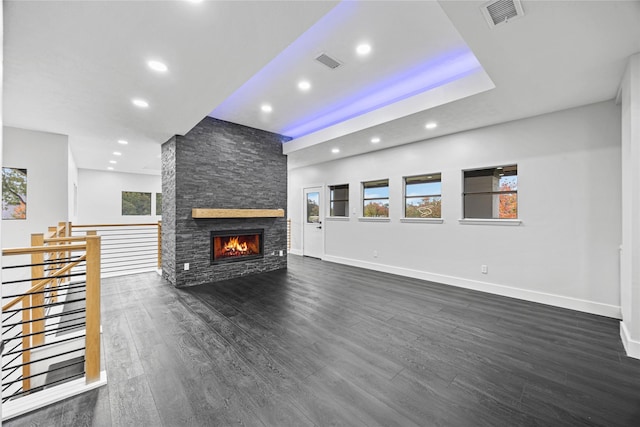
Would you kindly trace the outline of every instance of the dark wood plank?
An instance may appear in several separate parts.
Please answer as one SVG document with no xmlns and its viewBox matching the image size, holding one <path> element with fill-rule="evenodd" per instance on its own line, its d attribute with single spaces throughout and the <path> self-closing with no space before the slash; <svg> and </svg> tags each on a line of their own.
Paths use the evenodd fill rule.
<svg viewBox="0 0 640 427">
<path fill-rule="evenodd" d="M 625 357 L 619 338 L 618 320 L 462 289 L 290 255 L 289 269 L 191 288 L 175 289 L 152 273 L 103 280 L 103 321 L 105 353 L 109 385 L 4 423 L 8 426 L 37 425 L 110 425 L 373 426 L 576 426 L 640 426 L 640 361 Z"/>
</svg>

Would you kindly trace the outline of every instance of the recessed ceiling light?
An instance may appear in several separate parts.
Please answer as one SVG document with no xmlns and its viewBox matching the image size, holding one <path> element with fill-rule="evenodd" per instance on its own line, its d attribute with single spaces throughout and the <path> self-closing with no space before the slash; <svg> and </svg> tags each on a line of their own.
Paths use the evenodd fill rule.
<svg viewBox="0 0 640 427">
<path fill-rule="evenodd" d="M 114 153 L 113 151 L 113 155 L 120 156 L 123 154 L 120 152 L 115 151 Z"/>
<path fill-rule="evenodd" d="M 371 143 L 378 143 L 382 140 L 378 137 L 374 137 L 371 139 Z"/>
<path fill-rule="evenodd" d="M 153 70 L 159 72 L 166 72 L 168 69 L 167 65 L 159 61 L 155 60 L 151 60 L 147 62 L 148 67 Z"/>
<path fill-rule="evenodd" d="M 184 0 L 192 3 L 200 3 L 204 0 Z"/>
<path fill-rule="evenodd" d="M 367 44 L 368 43 L 364 43 L 362 44 L 361 44 L 356 47 L 356 51 L 358 55 L 366 55 L 370 53 L 372 49 L 371 45 Z"/>
<path fill-rule="evenodd" d="M 311 87 L 311 85 L 309 81 L 303 80 L 298 83 L 298 88 L 303 91 L 308 91 Z"/>
<path fill-rule="evenodd" d="M 140 108 L 146 108 L 149 106 L 148 102 L 142 99 L 141 99 L 135 98 L 137 99 L 132 99 L 132 103 L 136 106 Z"/>
<path fill-rule="evenodd" d="M 110 160 L 109 163 L 111 164 L 115 164 L 118 162 L 114 160 Z"/>
<path fill-rule="evenodd" d="M 117 142 L 122 145 L 127 145 L 128 143 L 128 141 L 124 140 L 120 139 L 122 140 L 118 140 Z"/>
<path fill-rule="evenodd" d="M 334 148 L 330 151 L 335 154 L 336 154 L 340 152 L 340 149 L 338 148 Z"/>
<path fill-rule="evenodd" d="M 433 122 L 430 122 L 425 125 L 426 130 L 427 129 L 435 129 L 437 127 L 437 123 Z"/>
<path fill-rule="evenodd" d="M 268 113 L 273 111 L 272 106 L 268 104 L 263 104 L 261 107 L 261 109 L 262 111 Z"/>
<path fill-rule="evenodd" d="M 112 167 L 107 167 L 107 170 L 111 170 L 111 171 L 115 169 Z"/>
</svg>

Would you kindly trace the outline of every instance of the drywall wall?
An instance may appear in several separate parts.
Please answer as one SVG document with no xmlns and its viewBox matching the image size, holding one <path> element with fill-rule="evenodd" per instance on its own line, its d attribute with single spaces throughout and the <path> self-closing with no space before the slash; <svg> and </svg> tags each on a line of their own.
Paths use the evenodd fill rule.
<svg viewBox="0 0 640 427">
<path fill-rule="evenodd" d="M 619 97 L 622 114 L 621 126 L 622 130 L 622 174 L 621 179 L 622 201 L 622 213 L 621 218 L 622 226 L 621 265 L 620 284 L 622 307 L 621 338 L 628 355 L 640 359 L 640 264 L 638 260 L 640 256 L 640 192 L 640 52 L 630 58 L 627 69 L 622 81 Z"/>
<path fill-rule="evenodd" d="M 357 208 L 347 221 L 326 219 L 324 226 L 324 259 L 459 286 L 615 317 L 620 317 L 620 293 L 618 284 L 621 225 L 620 157 L 621 153 L 620 108 L 611 101 L 478 129 L 289 171 L 288 214 L 292 222 L 292 252 L 302 254 L 302 221 L 303 189 L 308 186 L 350 184 L 350 209 Z M 518 196 L 520 225 L 462 224 L 462 170 L 510 164 L 518 165 Z M 403 176 L 442 172 L 442 223 L 401 223 Z M 390 179 L 390 218 L 388 222 L 361 221 L 361 181 Z M 487 265 L 488 274 L 481 273 L 481 265 Z"/>
<path fill-rule="evenodd" d="M 77 222 L 77 210 L 78 202 L 77 198 L 78 194 L 78 169 L 74 158 L 70 148 L 69 149 L 68 156 L 69 160 L 68 167 L 68 220 L 73 222 Z"/>
<path fill-rule="evenodd" d="M 160 220 L 161 216 L 156 215 L 155 194 L 161 192 L 161 177 L 157 175 L 136 174 L 94 170 L 79 168 L 78 173 L 78 207 L 76 223 L 81 224 L 141 223 L 154 222 Z M 152 193 L 151 202 L 151 215 L 138 216 L 122 215 L 122 191 Z"/>
<path fill-rule="evenodd" d="M 59 221 L 68 221 L 68 193 L 69 159 L 68 136 L 55 134 L 9 127 L 3 127 L 4 142 L 2 167 L 9 167 L 27 169 L 27 220 L 2 220 L 2 248 L 30 246 L 30 234 L 47 232 L 47 227 L 57 225 Z"/>
</svg>

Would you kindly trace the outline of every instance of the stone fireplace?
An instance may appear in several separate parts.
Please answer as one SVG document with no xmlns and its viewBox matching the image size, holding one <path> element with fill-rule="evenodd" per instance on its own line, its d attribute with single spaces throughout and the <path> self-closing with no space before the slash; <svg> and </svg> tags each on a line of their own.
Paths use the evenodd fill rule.
<svg viewBox="0 0 640 427">
<path fill-rule="evenodd" d="M 287 138 L 279 135 L 207 117 L 184 136 L 176 135 L 162 146 L 163 215 L 162 222 L 162 275 L 175 286 L 187 286 L 203 284 L 279 269 L 286 268 L 287 228 L 285 215 L 287 183 L 286 157 L 282 153 L 282 144 Z"/>
</svg>

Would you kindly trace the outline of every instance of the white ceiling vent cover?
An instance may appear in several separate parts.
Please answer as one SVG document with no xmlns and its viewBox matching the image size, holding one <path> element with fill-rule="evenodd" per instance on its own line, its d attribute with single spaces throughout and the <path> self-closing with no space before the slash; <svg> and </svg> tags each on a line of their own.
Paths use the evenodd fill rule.
<svg viewBox="0 0 640 427">
<path fill-rule="evenodd" d="M 507 23 L 511 20 L 524 16 L 524 12 L 520 0 L 495 0 L 484 4 L 481 8 L 482 12 L 489 26 L 492 28 L 498 25 Z"/>
<path fill-rule="evenodd" d="M 322 53 L 318 57 L 314 58 L 319 62 L 328 67 L 332 69 L 335 69 L 342 65 L 340 62 L 324 53 Z"/>
</svg>

